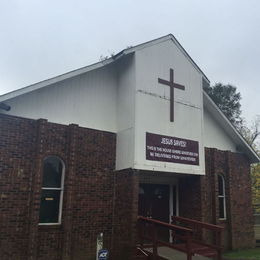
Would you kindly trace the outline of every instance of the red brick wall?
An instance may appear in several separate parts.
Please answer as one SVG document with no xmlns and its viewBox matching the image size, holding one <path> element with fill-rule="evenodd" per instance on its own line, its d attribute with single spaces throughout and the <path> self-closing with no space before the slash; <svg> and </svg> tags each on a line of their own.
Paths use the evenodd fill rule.
<svg viewBox="0 0 260 260">
<path fill-rule="evenodd" d="M 0 120 L 0 259 L 27 259 L 27 250 L 29 242 L 29 220 L 30 210 L 29 205 L 32 186 L 32 179 L 34 168 L 36 134 L 37 125 L 35 121 L 28 120 L 9 117 L 1 117 Z"/>
<path fill-rule="evenodd" d="M 138 200 L 139 184 L 139 180 L 138 173 L 133 170 L 129 169 L 117 172 L 116 177 L 115 207 L 116 214 L 114 224 L 114 248 L 116 252 L 115 258 L 111 259 L 133 259 L 132 253 L 134 252 L 133 248 L 135 245 L 136 238 L 135 236 L 137 215 L 138 213 Z"/>
<path fill-rule="evenodd" d="M 95 259 L 96 238 L 98 233 L 103 232 L 105 247 L 110 250 L 112 259 L 132 259 L 132 247 L 135 242 L 135 224 L 138 207 L 138 172 L 127 170 L 115 172 L 115 161 L 116 135 L 112 133 L 79 127 L 75 125 L 66 126 L 47 122 L 46 120 L 32 120 L 4 115 L 0 115 L 0 248 L 0 260 L 27 259 L 72 260 Z M 238 248 L 245 247 L 252 247 L 254 242 L 249 167 L 248 161 L 243 155 L 211 149 L 206 149 L 206 176 L 187 176 L 181 177 L 179 183 L 180 215 L 226 226 L 225 241 L 226 247 Z M 57 155 L 65 162 L 65 184 L 64 201 L 62 215 L 62 224 L 55 226 L 38 226 L 43 160 L 47 155 Z M 217 178 L 218 173 L 223 175 L 226 181 L 227 207 L 227 221 L 218 221 Z"/>
<path fill-rule="evenodd" d="M 190 176 L 188 177 L 186 176 L 179 179 L 179 201 L 180 199 L 179 208 L 179 212 L 180 216 L 181 216 L 198 220 L 201 220 L 201 198 L 200 189 L 201 185 L 200 180 L 200 176 Z"/>
<path fill-rule="evenodd" d="M 222 151 L 215 149 L 205 148 L 206 175 L 201 177 L 195 176 L 188 176 L 180 179 L 180 215 L 223 226 L 225 229 L 223 233 L 223 244 L 226 249 L 234 249 L 254 247 L 255 243 L 254 239 L 253 226 L 254 222 L 252 205 L 251 192 L 250 167 L 248 159 L 242 154 Z M 221 174 L 225 180 L 226 204 L 227 217 L 226 220 L 219 220 L 218 189 L 218 174 Z M 214 238 L 209 233 L 205 232 L 203 234 L 205 240 L 213 240 Z"/>
<path fill-rule="evenodd" d="M 250 171 L 248 161 L 246 157 L 241 154 L 233 154 L 229 153 L 228 159 L 229 163 L 229 170 L 230 174 L 229 178 L 229 182 L 234 184 L 229 186 L 229 195 L 231 198 L 229 207 L 230 207 L 230 225 L 232 240 L 232 246 L 234 249 L 243 248 L 254 247 L 255 243 L 254 232 L 253 227 L 254 223 L 252 201 Z"/>
<path fill-rule="evenodd" d="M 229 206 L 231 197 L 227 195 L 229 190 L 230 184 L 230 179 L 227 177 L 230 175 L 229 170 L 229 163 L 227 159 L 228 152 L 220 151 L 216 149 L 205 148 L 206 166 L 206 176 L 202 177 L 203 187 L 202 192 L 208 195 L 204 199 L 205 207 L 203 207 L 203 221 L 209 222 L 214 224 L 223 226 L 224 230 L 222 236 L 222 243 L 226 249 L 232 249 L 232 240 L 230 232 L 230 208 Z M 225 181 L 226 207 L 226 213 L 227 215 L 226 220 L 219 220 L 218 189 L 218 174 L 222 175 Z M 207 209 L 210 207 L 210 210 Z"/>
<path fill-rule="evenodd" d="M 104 232 L 104 246 L 111 251 L 114 260 L 122 251 L 127 248 L 129 252 L 134 239 L 132 230 L 137 212 L 138 179 L 133 171 L 115 172 L 115 155 L 116 135 L 112 133 L 83 128 L 73 125 L 66 126 L 47 122 L 46 120 L 32 120 L 4 115 L 0 115 L 0 200 L 1 204 L 0 211 L 0 256 L 0 260 L 27 259 L 47 259 L 51 260 L 66 259 L 95 259 L 97 233 Z M 62 224 L 53 226 L 38 226 L 42 173 L 42 163 L 44 158 L 49 155 L 57 155 L 65 162 L 65 172 L 64 195 L 62 215 Z"/>
</svg>

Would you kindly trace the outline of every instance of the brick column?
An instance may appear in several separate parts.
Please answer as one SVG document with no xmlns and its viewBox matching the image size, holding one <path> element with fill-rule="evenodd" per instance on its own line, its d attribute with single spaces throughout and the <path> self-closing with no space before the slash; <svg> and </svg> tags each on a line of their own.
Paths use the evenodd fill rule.
<svg viewBox="0 0 260 260">
<path fill-rule="evenodd" d="M 69 139 L 67 144 L 68 148 L 68 162 L 65 168 L 65 175 L 64 192 L 64 196 L 63 200 L 67 202 L 65 206 L 66 209 L 66 213 L 64 209 L 63 212 L 65 213 L 62 219 L 63 223 L 62 224 L 64 228 L 64 233 L 62 251 L 62 260 L 68 260 L 72 259 L 72 255 L 73 249 L 72 251 L 73 231 L 73 205 L 75 198 L 75 179 L 76 171 L 75 173 L 76 163 L 77 137 L 78 131 L 78 125 L 70 124 L 68 128 L 69 134 L 68 133 Z"/>
<path fill-rule="evenodd" d="M 233 241 L 232 233 L 233 227 L 233 221 L 232 223 L 233 215 L 233 206 L 231 202 L 233 195 L 232 183 L 233 183 L 231 171 L 231 153 L 232 152 L 228 151 L 225 153 L 226 157 L 226 171 L 225 182 L 226 202 L 226 206 L 227 228 L 228 229 L 227 231 L 229 243 L 226 245 L 224 246 L 229 249 L 234 247 L 232 247 Z"/>
<path fill-rule="evenodd" d="M 211 201 L 212 209 L 211 207 L 212 213 L 212 222 L 213 224 L 217 224 L 217 216 L 216 207 L 217 203 L 216 198 L 216 180 L 217 176 L 216 173 L 217 169 L 216 154 L 216 149 L 210 149 L 210 154 L 211 162 L 209 175 L 210 177 L 211 195 Z"/>
<path fill-rule="evenodd" d="M 115 213 L 113 221 L 114 223 L 113 246 L 112 259 L 134 259 L 134 248 L 136 241 L 136 223 L 138 211 L 138 202 L 139 180 L 138 172 L 132 169 L 127 169 L 120 171 L 116 172 L 115 199 Z"/>
<path fill-rule="evenodd" d="M 132 185 L 132 212 L 132 231 L 133 229 L 131 240 L 132 245 L 135 246 L 137 241 L 137 232 L 136 228 L 138 212 L 138 207 L 139 189 L 139 173 L 137 170 L 133 170 Z"/>
<path fill-rule="evenodd" d="M 29 227 L 28 259 L 33 260 L 37 259 L 38 233 L 39 214 L 40 202 L 41 191 L 42 175 L 42 166 L 43 154 L 44 136 L 47 120 L 43 119 L 39 119 L 37 122 L 37 138 L 36 142 L 35 157 L 31 159 L 34 160 L 34 171 L 31 172 L 30 183 L 30 201 L 28 206 L 30 210 L 29 217 L 28 221 L 30 222 Z"/>
<path fill-rule="evenodd" d="M 229 177 L 228 175 L 230 186 L 229 197 L 230 205 L 230 220 L 231 238 L 232 244 L 231 242 L 232 249 L 249 248 L 253 248 L 255 245 L 254 233 L 253 226 L 254 222 L 252 204 L 251 184 L 250 173 L 250 167 L 248 159 L 244 155 L 236 153 L 229 153 Z"/>
</svg>

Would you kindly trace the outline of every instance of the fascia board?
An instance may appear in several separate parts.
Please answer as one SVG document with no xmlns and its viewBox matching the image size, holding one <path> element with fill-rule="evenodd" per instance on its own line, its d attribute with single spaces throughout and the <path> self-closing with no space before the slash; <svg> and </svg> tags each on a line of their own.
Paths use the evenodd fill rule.
<svg viewBox="0 0 260 260">
<path fill-rule="evenodd" d="M 203 93 L 203 99 L 204 105 L 214 117 L 230 137 L 236 144 L 240 145 L 250 159 L 251 163 L 256 163 L 260 162 L 260 158 L 259 157 L 252 147 L 248 144 L 242 136 L 232 124 L 226 117 L 223 113 L 217 106 L 214 102 L 207 94 L 204 90 Z"/>
</svg>

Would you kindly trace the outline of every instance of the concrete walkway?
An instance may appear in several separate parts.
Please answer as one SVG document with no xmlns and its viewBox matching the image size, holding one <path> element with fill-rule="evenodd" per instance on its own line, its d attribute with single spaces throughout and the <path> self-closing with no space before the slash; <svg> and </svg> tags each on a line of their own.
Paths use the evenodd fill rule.
<svg viewBox="0 0 260 260">
<path fill-rule="evenodd" d="M 187 255 L 185 253 L 166 247 L 158 247 L 158 255 L 169 260 L 187 260 Z M 213 258 L 209 258 L 197 255 L 195 255 L 191 258 L 194 260 L 210 260 Z M 152 248 L 147 248 L 144 250 L 151 252 L 152 252 Z"/>
</svg>

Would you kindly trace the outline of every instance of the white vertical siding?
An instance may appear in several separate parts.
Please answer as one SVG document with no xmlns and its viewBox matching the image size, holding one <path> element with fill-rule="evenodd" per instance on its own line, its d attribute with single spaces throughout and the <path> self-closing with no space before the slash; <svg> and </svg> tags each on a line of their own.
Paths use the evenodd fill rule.
<svg viewBox="0 0 260 260">
<path fill-rule="evenodd" d="M 204 110 L 204 141 L 205 147 L 212 148 L 216 148 L 220 150 L 228 150 L 234 152 L 236 152 L 236 145 L 227 134 L 223 128 L 217 123 L 209 112 L 205 107 Z"/>
<path fill-rule="evenodd" d="M 170 40 L 160 43 L 136 52 L 136 113 L 135 136 L 135 168 L 159 171 L 163 171 L 196 174 L 204 174 L 204 147 L 202 135 L 203 117 L 202 92 L 202 75 L 187 58 L 183 52 Z M 199 142 L 199 147 L 200 165 L 198 166 L 183 164 L 153 161 L 146 160 L 145 149 L 145 138 L 146 132 L 193 140 Z M 163 85 L 158 83 L 158 77 L 169 80 L 170 74 L 169 69 L 174 68 L 174 81 L 185 86 L 185 91 L 177 89 L 174 90 L 175 96 L 174 108 L 175 122 L 170 122 L 170 100 L 169 102 L 170 91 L 169 86 Z"/>
<path fill-rule="evenodd" d="M 116 103 L 117 93 L 116 78 L 113 66 L 107 66 L 67 80 L 49 86 L 12 99 L 7 102 L 12 108 L 7 114 L 36 119 L 45 118 L 52 122 L 67 124 L 74 123 L 84 127 L 109 131 L 113 132 L 117 132 L 116 119 Z"/>
</svg>

